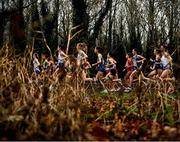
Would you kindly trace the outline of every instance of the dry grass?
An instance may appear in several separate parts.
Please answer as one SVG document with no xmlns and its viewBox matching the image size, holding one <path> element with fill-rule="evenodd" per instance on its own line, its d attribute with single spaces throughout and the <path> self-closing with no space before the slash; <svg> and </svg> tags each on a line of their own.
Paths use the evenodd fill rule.
<svg viewBox="0 0 180 142">
<path fill-rule="evenodd" d="M 50 139 L 67 140 L 82 140 L 86 128 L 85 124 L 81 122 L 80 117 L 80 113 L 81 113 L 79 108 L 85 105 L 82 101 L 82 97 L 77 92 L 75 88 L 67 83 L 66 84 L 58 81 L 51 81 L 47 76 L 35 77 L 31 77 L 31 52 L 27 50 L 24 57 L 15 57 L 12 49 L 6 46 L 0 50 L 0 72 L 1 70 L 0 79 L 0 111 L 1 115 L 0 122 L 1 135 L 1 139 L 6 139 L 6 137 L 10 138 L 8 135 L 12 134 L 12 139 L 42 139 L 46 140 Z"/>
<path fill-rule="evenodd" d="M 148 85 L 152 87 L 156 86 L 153 82 L 146 84 L 147 82 L 140 81 L 135 91 L 130 94 L 126 95 L 122 93 L 102 95 L 98 93 L 86 94 L 81 88 L 82 83 L 77 74 L 75 74 L 75 79 L 67 82 L 51 79 L 49 76 L 43 75 L 39 77 L 33 77 L 31 66 L 32 52 L 31 48 L 27 48 L 25 53 L 20 57 L 15 56 L 14 52 L 11 47 L 5 45 L 0 52 L 0 101 L 0 139 L 3 140 L 128 140 L 137 139 L 141 140 L 154 139 L 160 139 L 160 135 L 166 135 L 165 132 L 169 134 L 172 130 L 176 130 L 176 138 L 177 140 L 180 133 L 177 128 L 173 129 L 180 118 L 180 105 L 179 96 L 176 97 L 169 95 L 160 89 L 156 89 L 153 91 L 148 91 Z M 170 125 L 167 131 L 164 126 L 164 125 Z M 147 125 L 147 129 L 144 130 L 144 125 Z M 164 139 L 168 139 L 172 137 L 165 137 Z M 143 135 L 142 132 L 142 125 L 143 127 Z M 164 133 L 160 133 L 161 130 Z M 143 85 L 147 87 L 142 87 Z"/>
</svg>

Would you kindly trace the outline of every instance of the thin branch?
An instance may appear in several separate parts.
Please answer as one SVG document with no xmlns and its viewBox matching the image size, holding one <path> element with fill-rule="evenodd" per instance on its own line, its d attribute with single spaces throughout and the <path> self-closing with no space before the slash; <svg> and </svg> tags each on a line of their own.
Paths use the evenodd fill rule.
<svg viewBox="0 0 180 142">
<path fill-rule="evenodd" d="M 74 34 L 74 35 L 71 36 L 72 31 L 76 29 L 82 25 L 78 25 L 74 27 L 73 27 L 69 30 L 68 39 L 66 51 L 66 54 L 68 54 L 70 43 L 71 40 L 79 33 L 83 31 L 82 29 Z"/>
<path fill-rule="evenodd" d="M 71 38 L 71 40 L 78 34 L 82 32 L 84 30 L 82 29 L 80 30 L 74 34 Z"/>
</svg>

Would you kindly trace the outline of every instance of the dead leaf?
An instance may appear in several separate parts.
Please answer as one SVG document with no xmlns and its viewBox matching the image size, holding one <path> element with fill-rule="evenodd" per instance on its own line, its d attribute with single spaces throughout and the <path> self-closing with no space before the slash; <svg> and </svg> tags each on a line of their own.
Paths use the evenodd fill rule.
<svg viewBox="0 0 180 142">
<path fill-rule="evenodd" d="M 118 114 L 119 113 L 115 113 L 114 120 L 118 121 L 117 120 L 119 119 Z"/>
<path fill-rule="evenodd" d="M 122 132 L 123 130 L 123 128 L 121 120 L 119 119 L 116 124 L 116 132 Z"/>
<path fill-rule="evenodd" d="M 114 102 L 112 102 L 109 104 L 110 110 L 110 111 L 114 110 L 112 109 L 115 108 Z"/>
<path fill-rule="evenodd" d="M 105 111 L 103 107 L 101 107 L 99 113 L 101 113 Z"/>
</svg>

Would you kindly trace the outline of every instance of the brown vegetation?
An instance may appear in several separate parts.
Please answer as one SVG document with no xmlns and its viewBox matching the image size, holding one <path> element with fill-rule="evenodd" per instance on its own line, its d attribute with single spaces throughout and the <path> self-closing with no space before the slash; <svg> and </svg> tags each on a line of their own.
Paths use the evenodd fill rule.
<svg viewBox="0 0 180 142">
<path fill-rule="evenodd" d="M 58 82 L 52 81 L 45 76 L 38 78 L 31 78 L 30 65 L 31 61 L 30 54 L 27 49 L 24 56 L 27 57 L 16 57 L 13 51 L 9 46 L 5 46 L 0 52 L 0 103 L 0 132 L 0 139 L 3 140 L 180 140 L 179 122 L 180 116 L 180 103 L 178 93 L 171 95 L 161 92 L 148 91 L 141 86 L 137 86 L 137 89 L 131 93 L 127 94 L 121 92 L 117 93 L 101 94 L 98 92 L 90 94 L 76 90 L 82 86 L 80 86 L 59 81 Z"/>
</svg>

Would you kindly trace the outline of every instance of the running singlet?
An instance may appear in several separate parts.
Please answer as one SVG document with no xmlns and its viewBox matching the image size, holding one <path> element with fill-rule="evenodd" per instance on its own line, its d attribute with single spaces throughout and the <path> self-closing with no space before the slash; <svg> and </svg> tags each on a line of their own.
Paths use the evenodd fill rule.
<svg viewBox="0 0 180 142">
<path fill-rule="evenodd" d="M 130 58 L 128 58 L 126 62 L 126 66 L 125 64 L 126 68 L 127 71 L 132 71 L 133 63 L 132 59 Z"/>
<path fill-rule="evenodd" d="M 39 63 L 38 59 L 34 59 L 33 62 L 34 72 L 37 74 L 41 73 L 40 72 Z"/>
<path fill-rule="evenodd" d="M 44 60 L 42 64 L 43 69 L 46 70 L 48 69 L 48 61 L 46 60 Z"/>
<path fill-rule="evenodd" d="M 133 65 L 134 69 L 135 69 L 139 68 L 142 64 L 143 63 L 139 63 L 137 62 L 141 59 L 138 55 L 134 55 L 132 61 L 133 59 Z"/>
<path fill-rule="evenodd" d="M 104 60 L 102 56 L 102 54 L 98 54 L 98 57 L 97 62 L 101 62 L 102 63 L 98 64 L 98 71 L 105 72 Z"/>
<path fill-rule="evenodd" d="M 162 65 L 161 60 L 156 60 L 155 59 L 154 64 L 156 71 L 158 69 L 162 69 Z"/>
<path fill-rule="evenodd" d="M 166 69 L 170 69 L 170 64 L 168 63 L 170 63 L 168 59 L 168 58 L 163 55 L 161 58 L 162 65 L 164 70 Z"/>
<path fill-rule="evenodd" d="M 112 64 L 110 63 L 110 61 L 107 61 L 107 63 L 105 64 L 110 65 L 108 68 L 109 68 L 110 71 L 111 69 L 116 69 L 116 64 L 114 63 Z M 111 65 L 110 64 L 111 64 Z"/>
<path fill-rule="evenodd" d="M 58 67 L 63 68 L 64 66 L 64 58 L 61 52 L 58 54 Z"/>
<path fill-rule="evenodd" d="M 64 63 L 64 58 L 61 52 L 58 54 L 58 63 Z"/>
<path fill-rule="evenodd" d="M 81 62 L 84 56 L 83 53 L 83 51 L 81 50 L 78 51 L 77 60 Z"/>
</svg>

